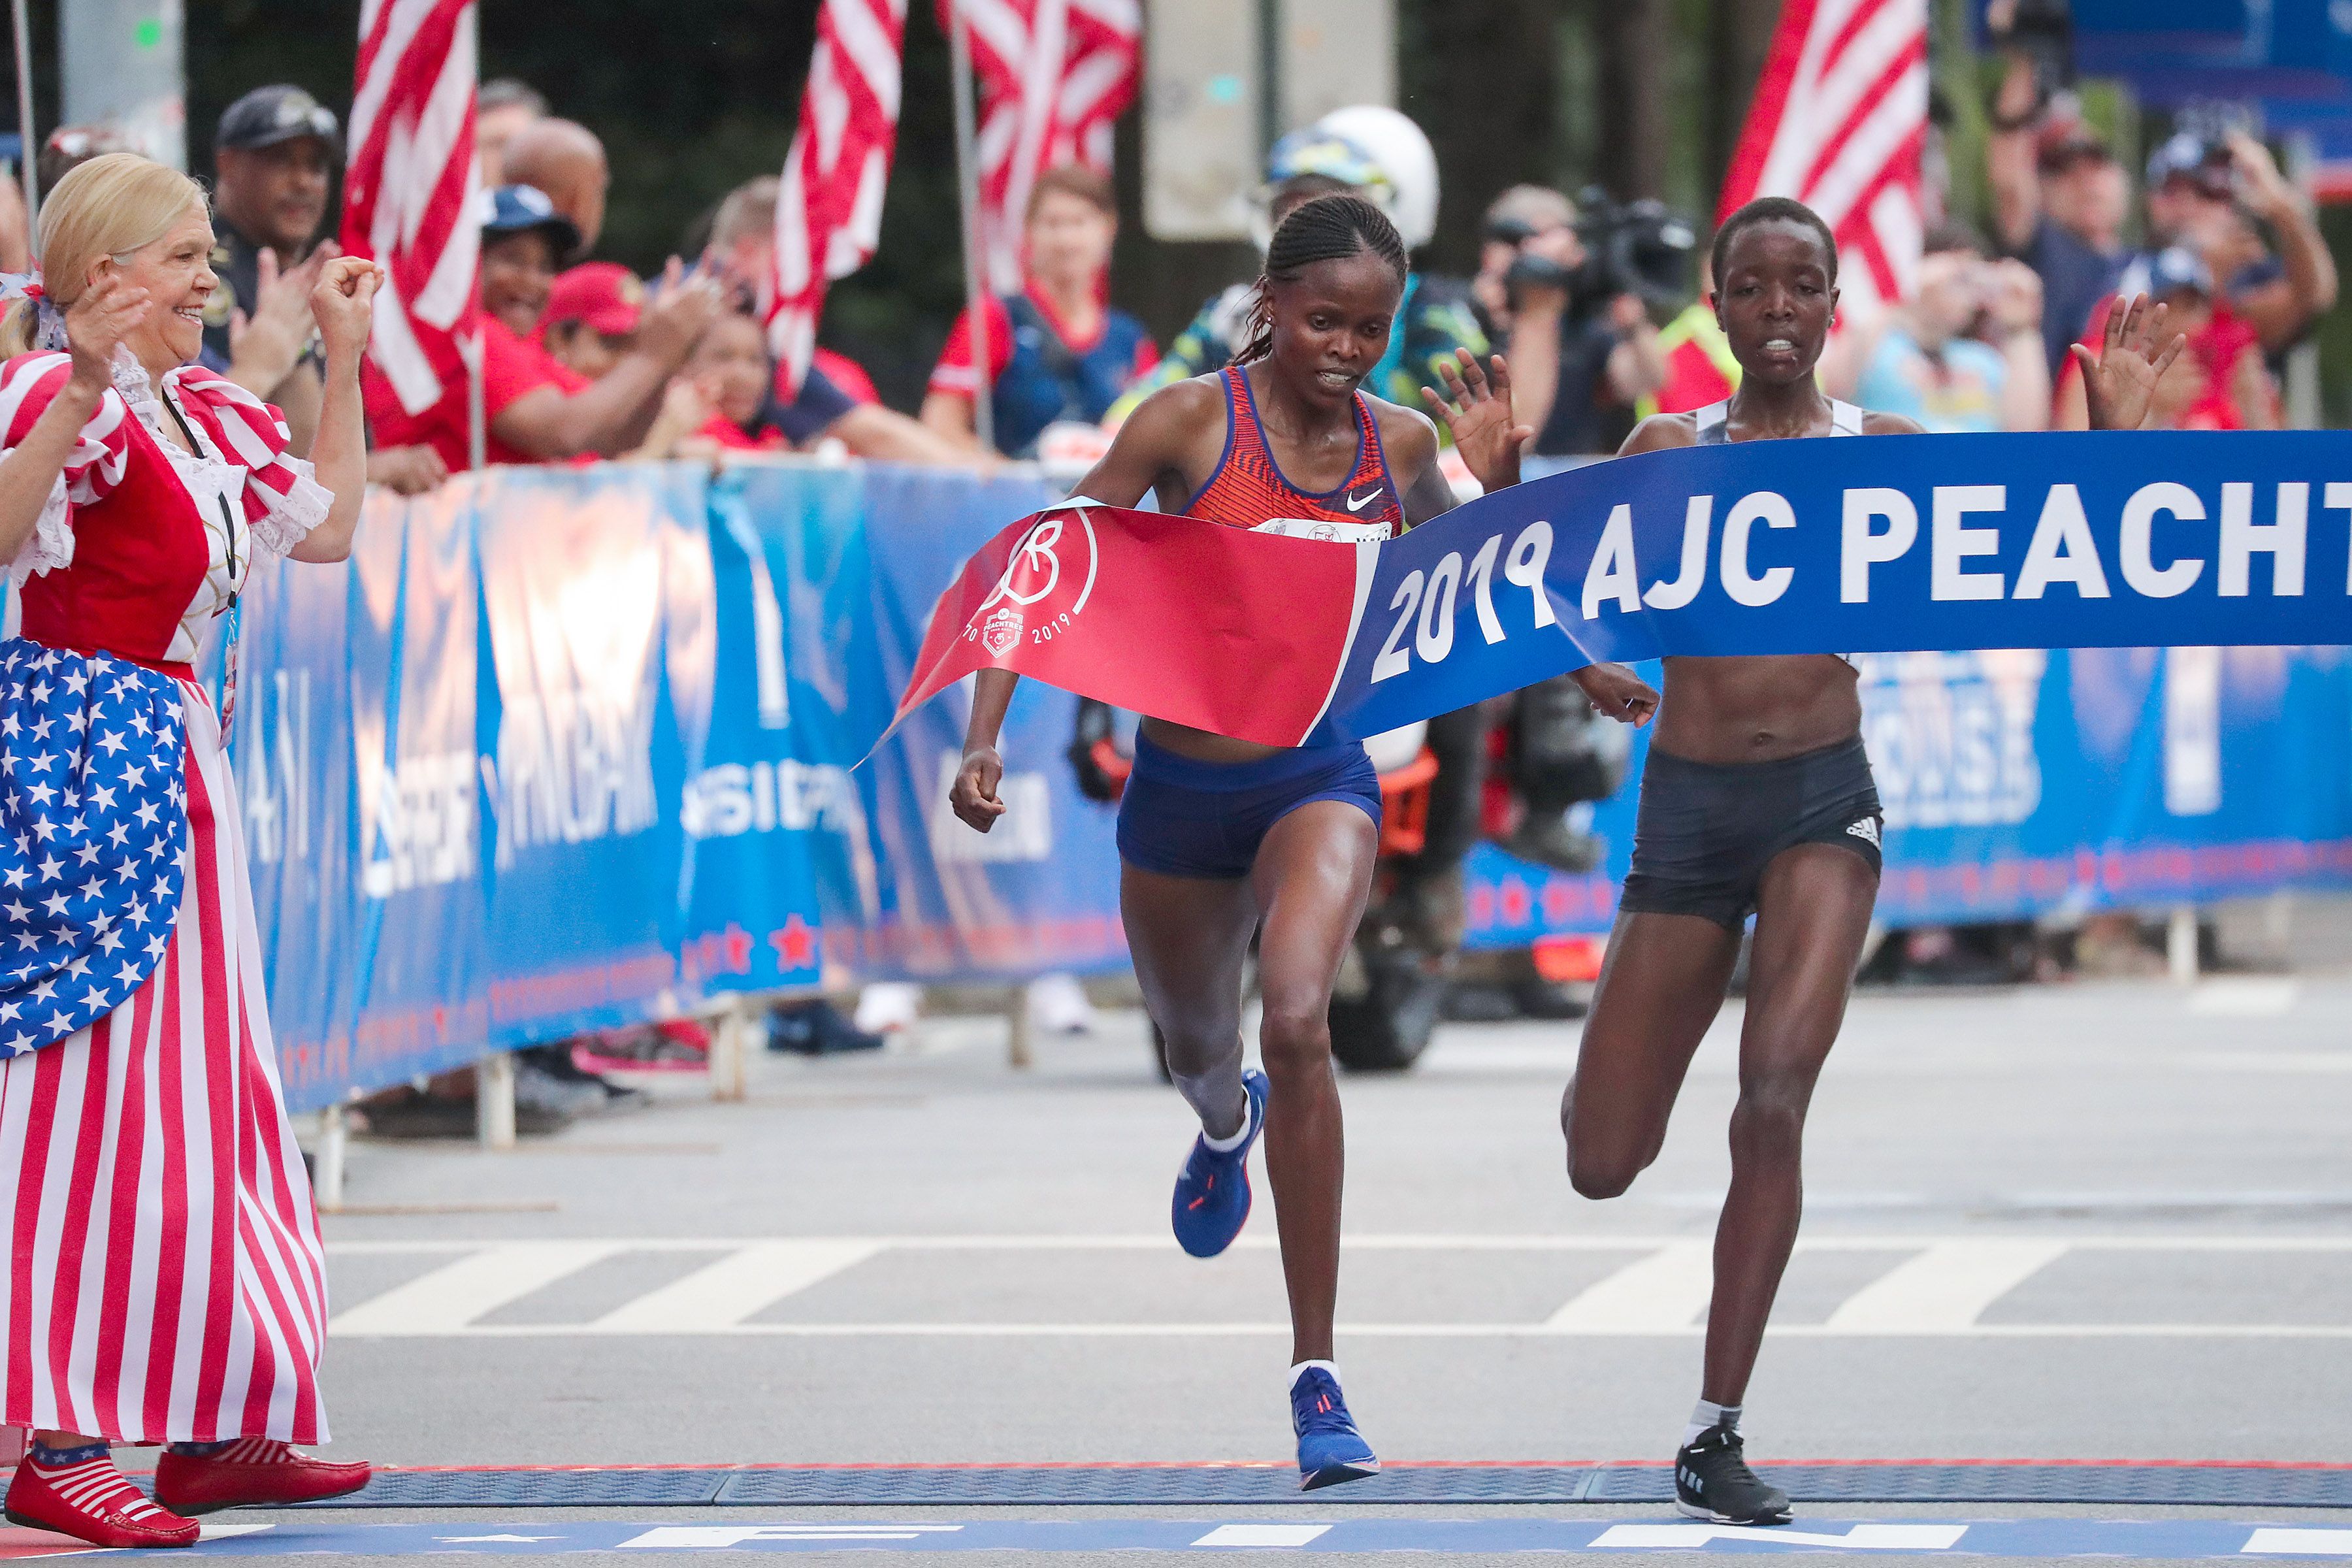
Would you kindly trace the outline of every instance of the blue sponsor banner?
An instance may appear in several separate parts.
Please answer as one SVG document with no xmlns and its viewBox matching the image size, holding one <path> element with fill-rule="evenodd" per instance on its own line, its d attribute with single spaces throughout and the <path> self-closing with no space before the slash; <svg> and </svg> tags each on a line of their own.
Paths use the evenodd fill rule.
<svg viewBox="0 0 2352 1568">
<path fill-rule="evenodd" d="M 1067 760 L 1075 699 L 1025 681 L 1004 730 L 1010 816 L 983 838 L 944 810 L 969 700 L 954 691 L 912 717 L 868 763 L 856 761 L 901 690 L 934 600 L 981 542 L 1055 497 L 1042 481 L 889 468 L 751 462 L 713 477 L 696 465 L 499 471 L 410 500 L 374 495 L 347 567 L 265 563 L 247 595 L 235 752 L 279 1048 L 292 1102 L 304 1107 L 467 1062 L 485 1050 L 668 1013 L 712 994 L 891 977 L 961 980 L 1123 964 L 1112 810 L 1078 795 Z M 2163 904 L 2295 886 L 2352 886 L 2352 657 L 2331 647 L 1875 654 L 1862 659 L 1866 734 L 1890 816 L 1881 914 L 1892 925 Z M 1635 785 L 1590 811 L 1609 858 L 1591 878 L 1552 876 L 1482 846 L 1470 867 L 1474 946 L 1607 929 L 1632 844 Z M 2313 484 L 2310 589 L 2342 588 L 2344 518 Z M 1754 529 L 1756 569 L 1782 536 Z M 1497 560 L 1495 588 L 1532 603 Z"/>
<path fill-rule="evenodd" d="M 1878 919 L 1892 926 L 2018 919 L 2215 900 L 2282 889 L 2352 886 L 2352 649 L 2189 647 L 2171 649 L 2021 650 L 1864 655 L 1859 659 L 1864 736 L 1887 818 Z M 1481 845 L 1468 865 L 1469 945 L 1509 948 L 1546 935 L 1607 931 L 1631 857 L 1639 773 L 1649 739 L 1637 731 L 1629 782 L 1614 799 L 1578 809 L 1607 847 L 1604 867 L 1589 877 L 1559 875 Z"/>
<path fill-rule="evenodd" d="M 873 903 L 848 902 L 866 889 L 834 883 L 825 898 L 828 942 L 852 971 L 877 978 L 963 978 L 1106 969 L 1127 963 L 1112 806 L 1084 799 L 1066 760 L 1078 700 L 1039 682 L 1024 682 L 1003 723 L 1005 816 L 987 836 L 968 829 L 948 809 L 948 787 L 962 757 L 970 689 L 957 689 L 913 717 L 857 771 L 876 868 Z M 1010 521 L 1059 498 L 1037 479 L 973 479 L 922 468 L 866 467 L 866 583 L 861 593 L 837 593 L 843 614 L 830 645 L 856 668 L 857 721 L 835 731 L 841 764 L 853 764 L 908 679 L 935 602 L 973 551 Z"/>
</svg>

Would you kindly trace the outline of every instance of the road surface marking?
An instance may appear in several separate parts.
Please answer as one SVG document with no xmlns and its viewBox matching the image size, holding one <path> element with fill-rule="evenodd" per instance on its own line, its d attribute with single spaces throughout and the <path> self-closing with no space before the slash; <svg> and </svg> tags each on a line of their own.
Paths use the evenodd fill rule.
<svg viewBox="0 0 2352 1568">
<path fill-rule="evenodd" d="M 1966 1240 L 1939 1243 L 1906 1260 L 1846 1299 L 1826 1321 L 1830 1329 L 1869 1333 L 1946 1333 L 1967 1331 L 1995 1300 L 2067 1251 L 2064 1241 L 2015 1240 Z"/>
<path fill-rule="evenodd" d="M 1210 1531 L 1192 1543 L 1202 1547 L 1297 1547 L 1307 1545 L 1329 1531 L 1328 1524 L 1226 1524 Z"/>
<path fill-rule="evenodd" d="M 1712 1284 L 1710 1242 L 1685 1240 L 1671 1244 L 1605 1277 L 1563 1304 L 1544 1322 L 1543 1329 L 1555 1333 L 1597 1334 L 1653 1332 L 1685 1327 L 1708 1304 Z"/>
<path fill-rule="evenodd" d="M 478 1249 L 343 1311 L 330 1322 L 330 1333 L 353 1337 L 443 1336 L 467 1331 L 478 1318 L 625 1248 L 621 1244 L 599 1241 L 527 1241 L 499 1243 Z"/>
<path fill-rule="evenodd" d="M 1591 1548 L 1702 1549 L 1716 1542 L 1882 1551 L 1941 1551 L 1952 1549 L 1966 1533 L 1968 1525 L 1854 1525 L 1843 1534 L 1826 1534 L 1775 1527 L 1769 1529 L 1704 1524 L 1629 1525 L 1612 1526 L 1591 1543 Z"/>
<path fill-rule="evenodd" d="M 918 1541 L 928 1535 L 952 1534 L 963 1527 L 954 1524 L 912 1523 L 859 1523 L 849 1521 L 823 1521 L 804 1523 L 657 1527 L 617 1543 L 617 1549 L 670 1550 L 691 1549 L 726 1549 L 762 1542 L 889 1542 Z"/>
<path fill-rule="evenodd" d="M 853 1240 L 815 1239 L 759 1242 L 747 1245 L 669 1284 L 617 1307 L 588 1326 L 593 1331 L 614 1333 L 703 1333 L 733 1327 L 775 1302 L 868 1259 L 882 1250 L 880 1244 Z"/>
<path fill-rule="evenodd" d="M 2352 1556 L 2352 1530 L 2266 1528 L 2254 1531 L 2241 1552 L 2251 1554 L 2281 1554 L 2334 1556 Z"/>
<path fill-rule="evenodd" d="M 1795 1246 L 1798 1252 L 1917 1251 L 1952 1241 L 1993 1239 L 2058 1240 L 2069 1250 L 2171 1252 L 2352 1252 L 2352 1234 L 2178 1236 L 2092 1234 L 2006 1238 L 1917 1233 L 1801 1234 Z M 1172 1244 L 1167 1232 L 1153 1233 L 1003 1235 L 892 1235 L 830 1237 L 669 1237 L 597 1238 L 595 1244 L 620 1252 L 724 1252 L 770 1240 L 825 1240 L 855 1243 L 885 1250 L 961 1252 L 1167 1251 Z M 1341 1244 L 1349 1250 L 1534 1253 L 1647 1252 L 1693 1242 L 1691 1235 L 1583 1233 L 1346 1234 Z M 2187 1205 L 2279 1206 L 2352 1204 L 2352 1189 L 2338 1193 L 2242 1193 L 2157 1194 L 2129 1197 L 2087 1194 L 2010 1194 L 1997 1201 L 2042 1207 L 2089 1207 L 2110 1202 L 2158 1207 Z M 467 1255 L 512 1244 L 496 1239 L 456 1240 L 436 1237 L 330 1240 L 330 1257 Z M 1273 1252 L 1278 1248 L 1276 1237 L 1244 1235 L 1228 1250 Z M 1719 1207 L 1719 1194 L 1706 1206 Z"/>
</svg>

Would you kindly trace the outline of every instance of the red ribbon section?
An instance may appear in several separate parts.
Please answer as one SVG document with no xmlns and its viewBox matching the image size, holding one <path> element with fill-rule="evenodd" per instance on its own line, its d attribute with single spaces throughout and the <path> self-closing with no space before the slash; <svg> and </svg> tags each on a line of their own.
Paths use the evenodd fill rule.
<svg viewBox="0 0 2352 1568">
<path fill-rule="evenodd" d="M 1007 527 L 970 560 L 938 604 L 893 725 L 939 691 L 980 668 L 1004 668 L 1121 708 L 1217 733 L 1277 746 L 1298 745 L 1326 710 L 1348 649 L 1378 546 L 1260 534 L 1201 520 L 1076 503 L 1047 510 Z"/>
</svg>

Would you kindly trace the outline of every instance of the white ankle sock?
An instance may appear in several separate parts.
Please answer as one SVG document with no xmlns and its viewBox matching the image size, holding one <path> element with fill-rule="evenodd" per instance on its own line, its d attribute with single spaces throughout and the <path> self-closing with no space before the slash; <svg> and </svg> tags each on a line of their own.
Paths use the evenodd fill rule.
<svg viewBox="0 0 2352 1568">
<path fill-rule="evenodd" d="M 1309 1370 L 1319 1369 L 1338 1382 L 1336 1363 L 1332 1361 L 1317 1359 L 1300 1362 L 1291 1366 L 1289 1382 L 1292 1386 Z"/>
<path fill-rule="evenodd" d="M 1250 1104 L 1245 1091 L 1243 1100 L 1241 1123 L 1234 1133 L 1223 1139 L 1211 1137 L 1203 1131 L 1202 1135 L 1204 1142 L 1211 1151 L 1220 1153 L 1229 1152 L 1239 1147 L 1249 1134 L 1251 1124 Z"/>
<path fill-rule="evenodd" d="M 1685 1447 L 1694 1442 L 1706 1432 L 1720 1425 L 1737 1432 L 1743 1409 L 1742 1405 L 1723 1405 L 1701 1399 L 1696 1402 L 1689 1425 L 1685 1429 L 1682 1441 Z"/>
</svg>

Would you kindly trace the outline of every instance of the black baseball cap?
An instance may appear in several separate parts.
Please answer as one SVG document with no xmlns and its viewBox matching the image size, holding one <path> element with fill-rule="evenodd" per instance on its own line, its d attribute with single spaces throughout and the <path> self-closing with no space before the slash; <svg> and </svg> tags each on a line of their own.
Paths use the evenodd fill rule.
<svg viewBox="0 0 2352 1568">
<path fill-rule="evenodd" d="M 337 117 L 299 87 L 280 84 L 255 89 L 232 103 L 219 120 L 214 143 L 215 150 L 250 150 L 270 146 L 299 138 L 314 137 L 326 142 L 331 153 L 340 151 L 340 129 Z"/>
</svg>

